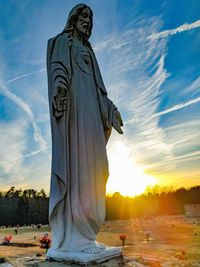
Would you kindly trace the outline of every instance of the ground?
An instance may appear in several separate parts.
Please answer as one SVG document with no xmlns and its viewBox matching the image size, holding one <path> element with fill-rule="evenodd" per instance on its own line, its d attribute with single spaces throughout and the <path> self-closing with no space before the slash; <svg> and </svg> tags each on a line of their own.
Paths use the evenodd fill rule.
<svg viewBox="0 0 200 267">
<path fill-rule="evenodd" d="M 183 266 L 187 267 L 192 266 L 200 266 L 200 219 L 189 219 L 184 216 L 159 216 L 161 217 L 138 218 L 121 221 L 109 221 L 105 222 L 98 236 L 98 241 L 113 246 L 122 246 L 122 240 L 120 240 L 120 235 L 125 235 L 125 245 L 123 248 L 123 254 L 128 263 L 122 263 L 126 266 L 139 266 L 139 264 L 153 266 Z M 5 257 L 10 261 L 14 263 L 16 260 L 25 257 L 31 261 L 30 255 L 43 259 L 45 250 L 39 247 L 39 241 L 42 237 L 44 233 L 49 232 L 49 228 L 44 226 L 40 230 L 29 227 L 25 227 L 19 228 L 17 236 L 14 232 L 13 228 L 0 229 L 0 241 L 6 234 L 12 234 L 13 237 L 10 245 L 6 246 L 0 245 L 0 257 Z M 109 266 L 118 266 L 118 262 L 111 262 Z M 146 234 L 148 230 L 150 233 L 149 241 L 147 241 Z M 55 267 L 56 263 L 49 263 L 49 266 Z M 40 265 L 31 265 L 35 267 Z M 46 266 L 44 262 L 42 266 Z M 22 265 L 14 265 L 17 266 L 24 266 Z M 103 266 L 108 266 L 104 264 Z"/>
</svg>

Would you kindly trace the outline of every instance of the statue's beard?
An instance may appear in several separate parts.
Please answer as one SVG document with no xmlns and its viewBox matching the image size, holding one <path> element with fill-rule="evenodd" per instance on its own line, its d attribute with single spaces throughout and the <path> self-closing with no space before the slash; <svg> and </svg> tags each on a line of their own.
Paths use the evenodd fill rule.
<svg viewBox="0 0 200 267">
<path fill-rule="evenodd" d="M 75 27 L 74 30 L 77 34 L 82 39 L 87 41 L 90 37 L 91 33 L 91 29 L 89 25 L 85 23 L 82 23 L 84 24 Z"/>
<path fill-rule="evenodd" d="M 90 36 L 91 32 L 90 29 L 89 29 L 85 27 L 83 27 L 83 30 L 79 32 L 80 36 L 84 39 L 88 40 Z"/>
</svg>

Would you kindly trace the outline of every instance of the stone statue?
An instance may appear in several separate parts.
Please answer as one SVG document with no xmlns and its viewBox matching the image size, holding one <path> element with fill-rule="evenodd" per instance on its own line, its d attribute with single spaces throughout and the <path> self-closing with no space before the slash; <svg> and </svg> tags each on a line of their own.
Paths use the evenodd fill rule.
<svg viewBox="0 0 200 267">
<path fill-rule="evenodd" d="M 47 52 L 47 62 L 49 97 L 51 123 L 52 137 L 52 168 L 50 198 L 50 210 L 49 219 L 52 231 L 52 246 L 47 253 L 47 257 L 51 258 L 76 261 L 82 263 L 86 263 L 105 258 L 109 258 L 122 253 L 120 248 L 107 247 L 97 242 L 96 237 L 105 218 L 105 204 L 106 184 L 108 176 L 108 164 L 106 150 L 106 144 L 110 136 L 112 127 L 122 135 L 121 127 L 123 124 L 119 111 L 108 97 L 92 47 L 89 41 L 93 24 L 93 12 L 86 4 L 78 4 L 71 11 L 68 18 L 67 23 L 62 33 L 49 40 Z"/>
</svg>

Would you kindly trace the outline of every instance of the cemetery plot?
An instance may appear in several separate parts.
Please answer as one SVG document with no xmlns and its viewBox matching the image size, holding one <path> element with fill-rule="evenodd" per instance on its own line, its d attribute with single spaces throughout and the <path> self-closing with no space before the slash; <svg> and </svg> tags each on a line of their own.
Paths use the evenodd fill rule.
<svg viewBox="0 0 200 267">
<path fill-rule="evenodd" d="M 124 220 L 108 221 L 104 223 L 98 236 L 98 241 L 113 246 L 122 246 L 126 266 L 177 266 L 200 266 L 200 219 L 187 218 L 184 216 L 160 216 L 158 217 L 136 218 L 128 220 Z M 0 229 L 0 241 L 6 235 L 12 234 L 12 239 L 9 246 L 0 245 L 0 256 L 6 257 L 12 261 L 15 260 L 23 255 L 29 256 L 44 255 L 47 249 L 41 248 L 40 241 L 43 237 L 45 233 L 49 233 L 50 238 L 50 229 L 46 226 L 42 226 L 40 229 L 28 227 L 19 228 L 17 236 L 14 233 L 14 228 L 6 228 Z"/>
</svg>

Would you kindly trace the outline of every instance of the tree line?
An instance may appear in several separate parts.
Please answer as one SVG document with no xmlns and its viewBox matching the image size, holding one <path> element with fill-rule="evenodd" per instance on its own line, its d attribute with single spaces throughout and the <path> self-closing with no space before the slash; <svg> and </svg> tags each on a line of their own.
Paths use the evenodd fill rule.
<svg viewBox="0 0 200 267">
<path fill-rule="evenodd" d="M 144 194 L 133 197 L 124 197 L 118 191 L 111 196 L 106 197 L 106 220 L 125 219 L 129 219 L 135 217 L 143 216 L 166 215 L 184 214 L 184 204 L 200 204 L 200 186 L 196 186 L 189 189 L 182 188 L 175 190 L 168 188 L 157 187 L 148 188 Z M 6 192 L 0 192 L 0 226 L 4 225 L 7 226 L 39 224 L 48 224 L 48 219 L 49 197 L 43 189 L 39 191 L 32 189 L 18 190 L 13 186 Z"/>
<path fill-rule="evenodd" d="M 168 215 L 185 214 L 184 205 L 187 204 L 200 204 L 200 186 L 195 186 L 188 189 L 182 188 L 175 190 L 169 188 L 156 186 L 152 188 L 148 188 L 144 194 L 132 198 L 130 197 L 123 197 L 120 193 L 116 192 L 111 196 L 106 198 L 106 218 L 111 220 L 116 219 L 129 219 L 134 217 L 145 216 Z"/>
<path fill-rule="evenodd" d="M 14 186 L 6 192 L 0 192 L 0 226 L 4 225 L 5 226 L 25 225 L 38 224 L 48 224 L 48 213 L 49 199 L 44 189 L 38 192 L 33 189 L 29 189 L 21 190 L 23 189 L 16 190 Z"/>
</svg>

